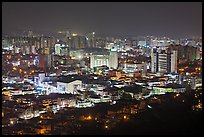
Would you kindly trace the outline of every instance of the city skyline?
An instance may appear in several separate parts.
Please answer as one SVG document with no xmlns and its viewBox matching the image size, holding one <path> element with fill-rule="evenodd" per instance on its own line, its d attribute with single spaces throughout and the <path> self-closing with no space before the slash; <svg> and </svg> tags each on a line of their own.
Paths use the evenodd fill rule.
<svg viewBox="0 0 204 137">
<path fill-rule="evenodd" d="M 121 36 L 119 37 L 128 36 L 130 37 L 135 36 L 148 35 L 161 36 L 165 36 L 173 38 L 179 38 L 197 36 L 202 38 L 202 8 L 201 3 L 187 3 L 189 2 L 182 3 L 164 2 L 166 3 L 153 2 L 155 3 L 148 2 L 144 3 L 140 2 L 131 3 L 131 2 L 126 3 L 116 2 L 82 2 L 78 3 L 70 2 L 62 3 L 64 2 L 46 2 L 12 2 L 8 3 L 4 2 L 2 6 L 2 34 L 17 34 L 30 29 L 36 33 L 41 33 L 47 35 L 56 35 L 59 30 L 64 30 L 68 28 L 73 32 L 78 33 L 83 35 L 89 32 L 95 31 L 98 36 Z"/>
<path fill-rule="evenodd" d="M 77 3 L 38 3 L 14 2 L 12 3 L 3 3 L 2 18 L 2 102 L 2 135 L 126 135 L 159 135 L 176 134 L 180 135 L 195 134 L 202 135 L 202 37 L 201 33 L 202 27 L 202 8 L 201 3 L 118 3 L 109 2 L 99 3 L 85 2 Z"/>
</svg>

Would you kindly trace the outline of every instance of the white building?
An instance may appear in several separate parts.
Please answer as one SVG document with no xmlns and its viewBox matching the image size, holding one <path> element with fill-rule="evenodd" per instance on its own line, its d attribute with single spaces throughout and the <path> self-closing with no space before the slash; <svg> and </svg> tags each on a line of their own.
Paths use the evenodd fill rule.
<svg viewBox="0 0 204 137">
<path fill-rule="evenodd" d="M 68 46 L 67 46 L 64 44 L 57 43 L 56 45 L 55 43 L 55 55 L 60 55 L 61 56 L 68 55 L 69 54 L 68 50 Z"/>
<path fill-rule="evenodd" d="M 173 52 L 172 50 L 171 58 L 171 62 L 170 60 L 171 64 L 171 71 L 169 72 L 175 72 L 176 74 L 177 70 L 177 60 L 178 56 L 177 58 L 178 52 L 179 51 L 174 50 Z"/>
<path fill-rule="evenodd" d="M 109 66 L 109 56 L 107 55 L 91 55 L 90 62 L 90 68 L 92 68 L 105 65 L 108 66 Z"/>
<path fill-rule="evenodd" d="M 113 101 L 111 100 L 111 96 L 109 95 L 105 95 L 107 96 L 102 96 L 90 97 L 88 98 L 91 102 L 96 103 L 109 102 Z"/>
<path fill-rule="evenodd" d="M 124 72 L 127 73 L 132 73 L 136 71 L 141 71 L 145 73 L 147 72 L 147 63 L 123 63 L 122 65 L 121 63 Z"/>
<path fill-rule="evenodd" d="M 86 99 L 84 100 L 77 100 L 77 104 L 76 107 L 79 108 L 93 107 L 94 106 L 94 102 L 93 104 L 90 100 Z"/>
<path fill-rule="evenodd" d="M 61 46 L 63 45 L 59 44 L 55 44 L 55 55 L 60 55 Z"/>
<path fill-rule="evenodd" d="M 169 73 L 171 72 L 176 73 L 177 71 L 177 51 L 173 50 L 174 51 L 170 51 L 167 49 L 161 49 L 153 48 L 151 54 L 151 71 L 154 73 L 160 72 L 163 73 Z"/>
<path fill-rule="evenodd" d="M 60 93 L 64 93 L 77 94 L 77 90 L 81 88 L 82 84 L 82 81 L 80 80 L 69 80 L 71 81 L 63 82 L 57 82 L 57 89 L 59 92 Z"/>
<path fill-rule="evenodd" d="M 117 49 L 115 48 L 110 50 L 109 61 L 109 68 L 112 68 L 117 69 L 118 65 L 118 58 Z"/>
<path fill-rule="evenodd" d="M 110 51 L 109 55 L 105 54 L 103 54 L 91 55 L 90 60 L 90 68 L 92 68 L 102 66 L 109 66 L 107 67 L 117 69 L 118 65 L 118 59 L 117 48 L 112 48 Z"/>
</svg>

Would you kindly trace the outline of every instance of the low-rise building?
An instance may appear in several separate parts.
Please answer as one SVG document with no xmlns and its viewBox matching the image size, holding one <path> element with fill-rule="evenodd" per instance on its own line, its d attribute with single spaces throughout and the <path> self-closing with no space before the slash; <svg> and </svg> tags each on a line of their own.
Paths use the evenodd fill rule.
<svg viewBox="0 0 204 137">
<path fill-rule="evenodd" d="M 62 81 L 58 81 L 57 84 L 57 89 L 59 92 L 60 93 L 76 94 L 78 93 L 77 90 L 81 88 L 82 84 L 82 81 L 81 80 L 71 79 L 72 80 Z"/>
</svg>

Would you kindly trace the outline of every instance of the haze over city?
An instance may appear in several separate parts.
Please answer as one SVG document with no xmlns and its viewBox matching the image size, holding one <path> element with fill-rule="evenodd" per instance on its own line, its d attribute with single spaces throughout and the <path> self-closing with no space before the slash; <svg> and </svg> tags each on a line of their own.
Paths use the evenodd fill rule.
<svg viewBox="0 0 204 137">
<path fill-rule="evenodd" d="M 31 30 L 35 32 L 49 35 L 54 34 L 58 31 L 68 28 L 77 33 L 82 34 L 89 32 L 95 31 L 98 36 L 114 36 L 129 37 L 146 35 L 163 36 L 174 38 L 194 37 L 192 36 L 201 37 L 202 35 L 202 4 L 198 2 L 132 2 L 70 2 L 66 3 L 62 2 L 15 2 L 9 3 L 4 2 L 2 8 L 2 22 L 3 34 L 11 34 L 20 33 L 26 30 Z"/>
<path fill-rule="evenodd" d="M 9 135 L 132 135 L 198 135 L 202 135 L 202 34 L 202 3 L 190 2 L 153 2 L 139 3 L 123 2 L 80 2 L 76 3 L 70 2 L 3 2 L 2 7 L 2 111 L 2 135 Z"/>
</svg>

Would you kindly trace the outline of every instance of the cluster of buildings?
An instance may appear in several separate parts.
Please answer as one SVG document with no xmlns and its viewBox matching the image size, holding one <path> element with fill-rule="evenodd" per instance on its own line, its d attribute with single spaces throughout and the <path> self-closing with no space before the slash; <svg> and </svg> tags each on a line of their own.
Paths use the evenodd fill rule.
<svg viewBox="0 0 204 137">
<path fill-rule="evenodd" d="M 28 36 L 18 37 L 2 37 L 3 53 L 2 63 L 3 69 L 2 84 L 3 84 L 2 93 L 3 97 L 2 99 L 4 104 L 11 102 L 16 104 L 14 110 L 18 112 L 18 116 L 12 116 L 12 118 L 29 119 L 42 116 L 45 113 L 51 112 L 56 113 L 61 109 L 66 108 L 80 108 L 93 107 L 103 103 L 114 104 L 122 98 L 127 98 L 139 100 L 155 95 L 165 94 L 171 92 L 178 93 L 182 93 L 189 89 L 194 90 L 198 88 L 202 88 L 201 67 L 200 61 L 202 60 L 202 43 L 200 39 L 194 39 L 174 40 L 167 38 L 144 37 L 140 38 L 125 39 L 96 37 L 94 32 L 83 36 L 66 31 L 64 32 L 58 32 L 64 36 L 59 39 L 53 37 L 35 36 L 30 31 Z M 187 70 L 192 64 L 188 63 L 195 63 L 195 69 Z M 185 64 L 181 68 L 179 64 Z M 3 105 L 5 110 L 7 106 Z M 29 100 L 27 96 L 31 96 Z"/>
</svg>

